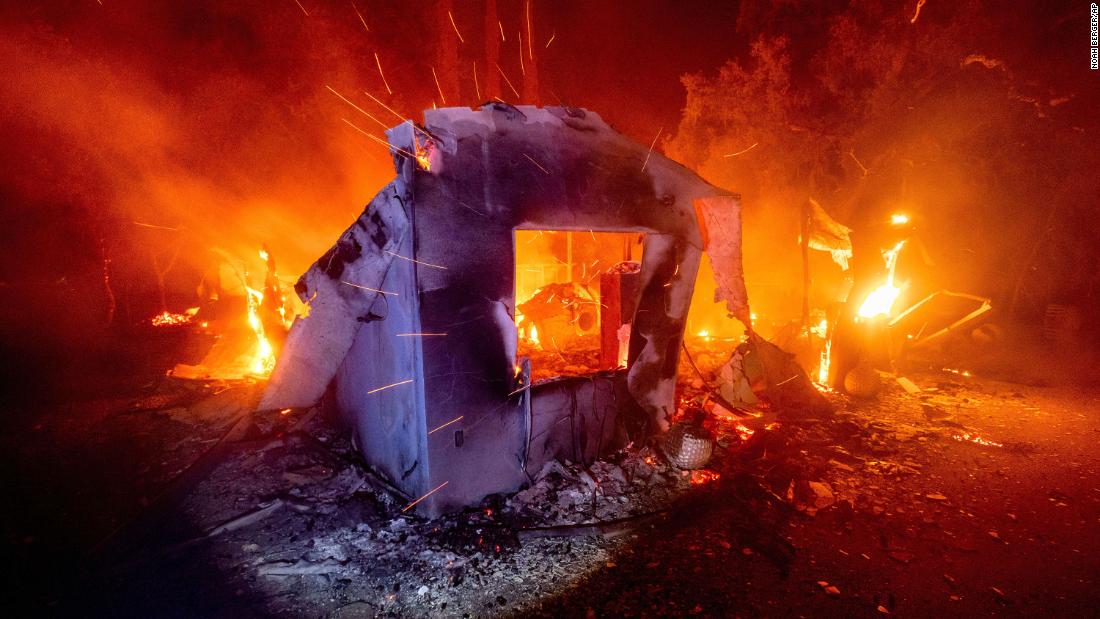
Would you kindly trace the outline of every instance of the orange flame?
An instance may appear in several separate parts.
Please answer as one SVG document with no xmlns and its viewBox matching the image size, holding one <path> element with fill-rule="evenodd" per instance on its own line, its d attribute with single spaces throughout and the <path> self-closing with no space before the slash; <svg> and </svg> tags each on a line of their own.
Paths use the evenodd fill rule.
<svg viewBox="0 0 1100 619">
<path fill-rule="evenodd" d="M 831 337 L 829 332 L 827 319 L 822 319 L 816 327 L 811 327 L 810 332 L 824 339 L 824 346 L 820 355 L 819 364 L 815 385 L 820 389 L 828 383 L 831 357 Z"/>
<path fill-rule="evenodd" d="M 858 311 L 858 318 L 872 318 L 878 316 L 888 316 L 895 301 L 902 290 L 894 284 L 895 269 L 898 255 L 905 243 L 904 239 L 889 250 L 883 252 L 888 274 L 886 282 L 871 292 L 860 307 Z"/>
<path fill-rule="evenodd" d="M 754 430 L 740 423 L 737 423 L 733 426 L 736 432 L 742 441 L 746 441 L 750 438 L 755 434 Z"/>
<path fill-rule="evenodd" d="M 263 377 L 268 376 L 274 368 L 275 362 L 274 350 L 265 334 L 263 324 L 258 312 L 264 297 L 262 292 L 246 286 L 247 295 L 248 323 L 256 336 L 257 342 L 250 369 L 253 374 Z"/>
<path fill-rule="evenodd" d="M 1003 444 L 985 439 L 977 435 L 972 435 L 966 432 L 961 432 L 963 433 L 953 435 L 952 438 L 957 441 L 964 442 L 971 442 L 982 446 L 999 447 L 1003 447 Z"/>
<path fill-rule="evenodd" d="M 182 313 L 173 313 L 166 310 L 150 319 L 150 323 L 154 326 L 160 327 L 181 325 L 190 323 L 197 312 L 198 308 L 192 308 Z"/>
<path fill-rule="evenodd" d="M 706 469 L 702 469 L 698 470 L 691 471 L 690 482 L 693 485 L 702 485 L 716 480 L 720 478 L 720 474 Z"/>
</svg>

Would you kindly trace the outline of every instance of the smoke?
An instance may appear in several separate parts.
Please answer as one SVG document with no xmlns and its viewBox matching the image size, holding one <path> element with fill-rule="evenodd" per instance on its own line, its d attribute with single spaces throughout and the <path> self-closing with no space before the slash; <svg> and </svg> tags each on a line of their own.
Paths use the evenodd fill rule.
<svg viewBox="0 0 1100 619">
<path fill-rule="evenodd" d="M 49 25 L 39 18 L 5 24 L 0 50 L 5 78 L 0 85 L 5 143 L 18 145 L 4 154 L 6 192 L 16 195 L 15 208 L 29 209 L 41 204 L 72 205 L 85 221 L 106 221 L 108 233 L 134 240 L 137 251 L 153 252 L 177 243 L 184 245 L 184 261 L 205 261 L 204 248 L 218 247 L 250 260 L 266 241 L 289 273 L 304 269 L 328 239 L 333 239 L 392 172 L 384 149 L 349 134 L 339 117 L 355 112 L 344 109 L 321 87 L 325 83 L 370 83 L 359 78 L 355 48 L 344 42 L 318 45 L 316 37 L 261 12 L 218 14 L 222 9 L 199 5 L 154 9 L 110 4 L 100 9 L 92 2 L 81 17 Z"/>
<path fill-rule="evenodd" d="M 355 3 L 287 2 L 141 2 L 134 0 L 76 0 L 0 7 L 0 187 L 0 201 L 8 215 L 0 232 L 0 289 L 18 302 L 5 304 L 0 323 L 13 332 L 78 314 L 80 329 L 103 322 L 109 311 L 104 264 L 117 298 L 116 321 L 140 322 L 158 309 L 155 269 L 174 264 L 166 278 L 172 310 L 193 305 L 197 280 L 223 255 L 234 256 L 259 276 L 258 247 L 268 243 L 284 277 L 293 278 L 322 253 L 393 173 L 386 150 L 345 123 L 345 119 L 380 137 L 383 128 L 326 90 L 328 85 L 391 126 L 399 121 L 362 94 L 367 90 L 412 119 L 439 100 L 433 68 L 450 104 L 476 105 L 495 94 L 496 61 L 520 90 L 526 91 L 517 34 L 526 27 L 521 0 L 449 3 L 464 41 L 460 43 L 443 5 L 418 6 L 362 0 Z M 759 140 L 746 131 L 706 150 L 677 123 L 685 100 L 679 74 L 711 71 L 728 59 L 745 57 L 754 31 L 795 28 L 791 84 L 766 101 L 805 96 L 812 58 L 825 37 L 820 27 L 840 8 L 813 5 L 805 20 L 775 19 L 731 6 L 667 8 L 635 4 L 533 1 L 526 70 L 542 103 L 587 106 L 637 141 L 648 144 L 659 131 L 679 136 L 670 149 L 700 155 L 688 164 L 746 197 L 746 237 L 748 275 L 773 269 L 780 254 L 786 271 L 797 271 L 797 255 L 790 238 L 794 217 L 775 208 L 792 197 L 753 186 L 753 176 L 723 172 L 782 149 L 765 143 L 743 156 L 725 158 Z M 1042 49 L 1048 16 L 1024 16 L 1004 37 L 991 29 L 984 38 L 1005 44 L 962 52 L 994 54 L 1015 71 L 1032 70 L 1015 81 L 1026 84 L 1070 62 L 1029 61 L 1025 50 Z M 1088 111 L 1083 96 L 1055 106 L 1071 89 L 1028 87 L 1015 94 L 1038 97 L 1050 118 Z M 876 71 L 875 57 L 854 41 L 840 50 L 868 63 L 866 70 L 834 73 L 859 82 Z M 943 5 L 926 7 L 918 28 L 933 34 L 955 19 Z M 1042 161 L 1071 150 L 1052 140 L 1049 152 L 1034 150 L 1021 161 Z M 974 146 L 975 157 L 1017 147 L 1008 139 Z M 826 111 L 846 103 L 821 90 L 809 108 Z M 1022 165 L 1006 172 L 990 165 L 993 180 L 1031 175 L 1034 167 Z M 939 47 L 912 45 L 916 60 L 938 57 Z M 797 171 L 779 167 L 761 171 L 760 178 L 781 178 Z M 777 115 L 772 124 L 789 133 L 810 122 L 789 123 Z M 1017 183 L 1014 195 L 1034 194 L 1040 183 Z M 932 194 L 924 202 L 959 207 Z M 393 95 L 377 72 L 377 53 Z M 970 47 L 970 37 L 941 38 Z M 739 99 L 726 108 L 741 109 L 753 99 Z M 759 115 L 745 122 L 754 132 L 761 123 Z M 835 158 L 847 163 L 847 144 Z M 483 81 L 474 85 L 474 61 Z M 901 15 L 903 28 L 918 29 Z M 1057 176 L 1039 168 L 1035 176 Z"/>
<path fill-rule="evenodd" d="M 677 76 L 730 53 L 719 40 L 697 37 L 698 9 L 676 12 L 650 7 L 533 2 L 528 23 L 525 1 L 507 0 L 417 7 L 364 0 L 354 3 L 288 2 L 139 2 L 135 0 L 79 1 L 0 7 L 0 138 L 14 146 L 1 154 L 0 196 L 20 216 L 21 226 L 7 230 L 0 279 L 8 282 L 66 274 L 40 265 L 49 238 L 67 226 L 74 247 L 46 262 L 84 263 L 85 270 L 97 270 L 99 244 L 115 250 L 114 268 L 122 269 L 182 245 L 179 268 L 205 269 L 211 248 L 220 248 L 259 267 L 256 248 L 268 242 L 284 276 L 293 277 L 319 255 L 393 174 L 386 149 L 350 127 L 344 119 L 379 137 L 383 128 L 326 90 L 328 85 L 391 126 L 399 120 L 363 95 L 367 90 L 409 118 L 440 101 L 432 71 L 438 75 L 450 105 L 477 105 L 495 95 L 513 99 L 500 82 L 500 72 L 539 101 L 589 107 L 641 142 L 673 124 L 683 97 Z M 530 25 L 526 69 L 520 66 L 519 33 Z M 659 34 L 669 44 L 660 49 L 647 42 Z M 732 28 L 731 8 L 718 14 Z M 377 72 L 376 53 L 390 88 Z M 482 82 L 474 86 L 475 63 Z"/>
</svg>

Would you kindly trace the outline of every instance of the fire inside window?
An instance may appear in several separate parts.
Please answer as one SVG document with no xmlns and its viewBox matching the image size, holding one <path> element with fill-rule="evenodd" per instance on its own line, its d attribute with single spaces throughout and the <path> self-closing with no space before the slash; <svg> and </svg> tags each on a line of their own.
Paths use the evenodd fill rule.
<svg viewBox="0 0 1100 619">
<path fill-rule="evenodd" d="M 636 289 L 629 280 L 637 274 L 641 262 L 645 235 L 637 232 L 558 231 L 549 230 L 516 230 L 515 235 L 515 287 L 518 358 L 531 358 L 533 379 L 537 381 L 563 375 L 577 375 L 625 366 Z"/>
</svg>

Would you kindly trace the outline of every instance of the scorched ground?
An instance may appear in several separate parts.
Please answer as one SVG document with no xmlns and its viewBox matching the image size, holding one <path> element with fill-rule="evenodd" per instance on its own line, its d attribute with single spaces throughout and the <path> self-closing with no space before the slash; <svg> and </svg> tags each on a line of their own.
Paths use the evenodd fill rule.
<svg viewBox="0 0 1100 619">
<path fill-rule="evenodd" d="M 870 402 L 829 393 L 837 412 L 822 418 L 787 418 L 770 410 L 746 424 L 718 423 L 718 454 L 705 471 L 678 472 L 649 446 L 635 446 L 591 467 L 550 467 L 528 490 L 434 522 L 415 517 L 359 464 L 347 439 L 319 410 L 295 410 L 258 417 L 246 430 L 234 425 L 260 394 L 249 382 L 194 385 L 164 377 L 146 377 L 102 396 L 59 404 L 4 432 L 5 466 L 24 473 L 7 498 L 30 509 L 5 511 L 11 603 L 29 611 L 66 615 L 247 616 L 658 616 L 1083 615 L 1094 605 L 1100 501 L 1095 443 L 1100 431 L 1100 400 L 1093 379 L 1071 373 L 1083 360 L 1056 358 L 1037 345 L 1028 349 L 1044 363 L 972 365 L 962 374 L 929 367 L 908 374 L 922 391 L 913 395 L 894 385 Z M 226 455 L 184 494 L 164 484 L 224 446 Z M 693 393 L 690 369 L 681 388 Z"/>
</svg>

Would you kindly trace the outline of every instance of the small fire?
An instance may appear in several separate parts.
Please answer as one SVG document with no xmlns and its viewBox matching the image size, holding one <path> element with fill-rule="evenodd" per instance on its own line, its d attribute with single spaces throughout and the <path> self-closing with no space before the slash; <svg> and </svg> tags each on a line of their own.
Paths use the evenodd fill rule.
<svg viewBox="0 0 1100 619">
<path fill-rule="evenodd" d="M 821 391 L 829 391 L 825 386 L 828 382 L 831 356 L 831 338 L 829 332 L 827 319 L 823 318 L 817 325 L 810 328 L 810 333 L 824 339 L 824 346 L 820 354 L 819 365 L 815 385 Z"/>
<path fill-rule="evenodd" d="M 755 433 L 754 430 L 740 423 L 736 423 L 734 427 L 736 432 L 742 441 L 745 441 L 752 437 Z"/>
<path fill-rule="evenodd" d="M 952 368 L 941 368 L 942 371 L 966 377 L 970 377 L 973 375 L 969 371 L 965 370 L 960 370 Z"/>
<path fill-rule="evenodd" d="M 693 485 L 700 485 L 712 482 L 720 478 L 720 474 L 716 472 L 704 469 L 690 471 L 690 483 Z"/>
<path fill-rule="evenodd" d="M 824 338 L 827 336 L 828 326 L 827 320 L 823 318 L 817 325 L 810 327 L 810 333 L 819 337 Z"/>
<path fill-rule="evenodd" d="M 414 144 L 415 158 L 420 169 L 429 172 L 431 171 L 431 152 L 433 143 L 430 138 L 425 137 L 422 141 L 418 136 Z"/>
<path fill-rule="evenodd" d="M 904 239 L 889 250 L 883 252 L 888 274 L 886 282 L 871 292 L 858 310 L 858 318 L 870 318 L 889 315 L 892 307 L 901 291 L 899 287 L 894 285 L 894 275 L 898 255 L 905 243 Z"/>
<path fill-rule="evenodd" d="M 417 148 L 416 155 L 416 159 L 418 164 L 420 168 L 426 171 L 430 171 L 431 165 L 429 154 L 427 150 L 423 149 Z"/>
<path fill-rule="evenodd" d="M 985 439 L 977 435 L 972 435 L 966 432 L 965 432 L 951 436 L 954 440 L 962 442 L 971 442 L 979 445 L 1002 448 L 1003 444 Z"/>
<path fill-rule="evenodd" d="M 536 326 L 532 325 L 529 331 L 529 338 L 530 342 L 536 345 L 540 345 L 538 330 Z"/>
<path fill-rule="evenodd" d="M 191 322 L 198 308 L 194 308 L 194 313 L 190 310 L 183 313 L 173 313 L 165 311 L 153 317 L 149 322 L 154 326 L 160 327 L 167 326 L 173 326 L 187 324 Z"/>
<path fill-rule="evenodd" d="M 830 370 L 831 352 L 831 338 L 825 340 L 825 344 L 821 354 L 818 372 L 818 382 L 822 384 L 827 384 Z"/>
<path fill-rule="evenodd" d="M 895 226 L 900 226 L 908 224 L 910 220 L 907 214 L 901 213 L 895 213 L 891 215 L 891 224 Z"/>
<path fill-rule="evenodd" d="M 263 301 L 264 296 L 262 292 L 246 286 L 247 296 L 248 322 L 257 339 L 256 347 L 250 369 L 253 374 L 260 376 L 266 376 L 270 374 L 275 364 L 275 358 L 274 351 L 264 331 L 264 327 L 259 315 L 259 309 Z"/>
</svg>

